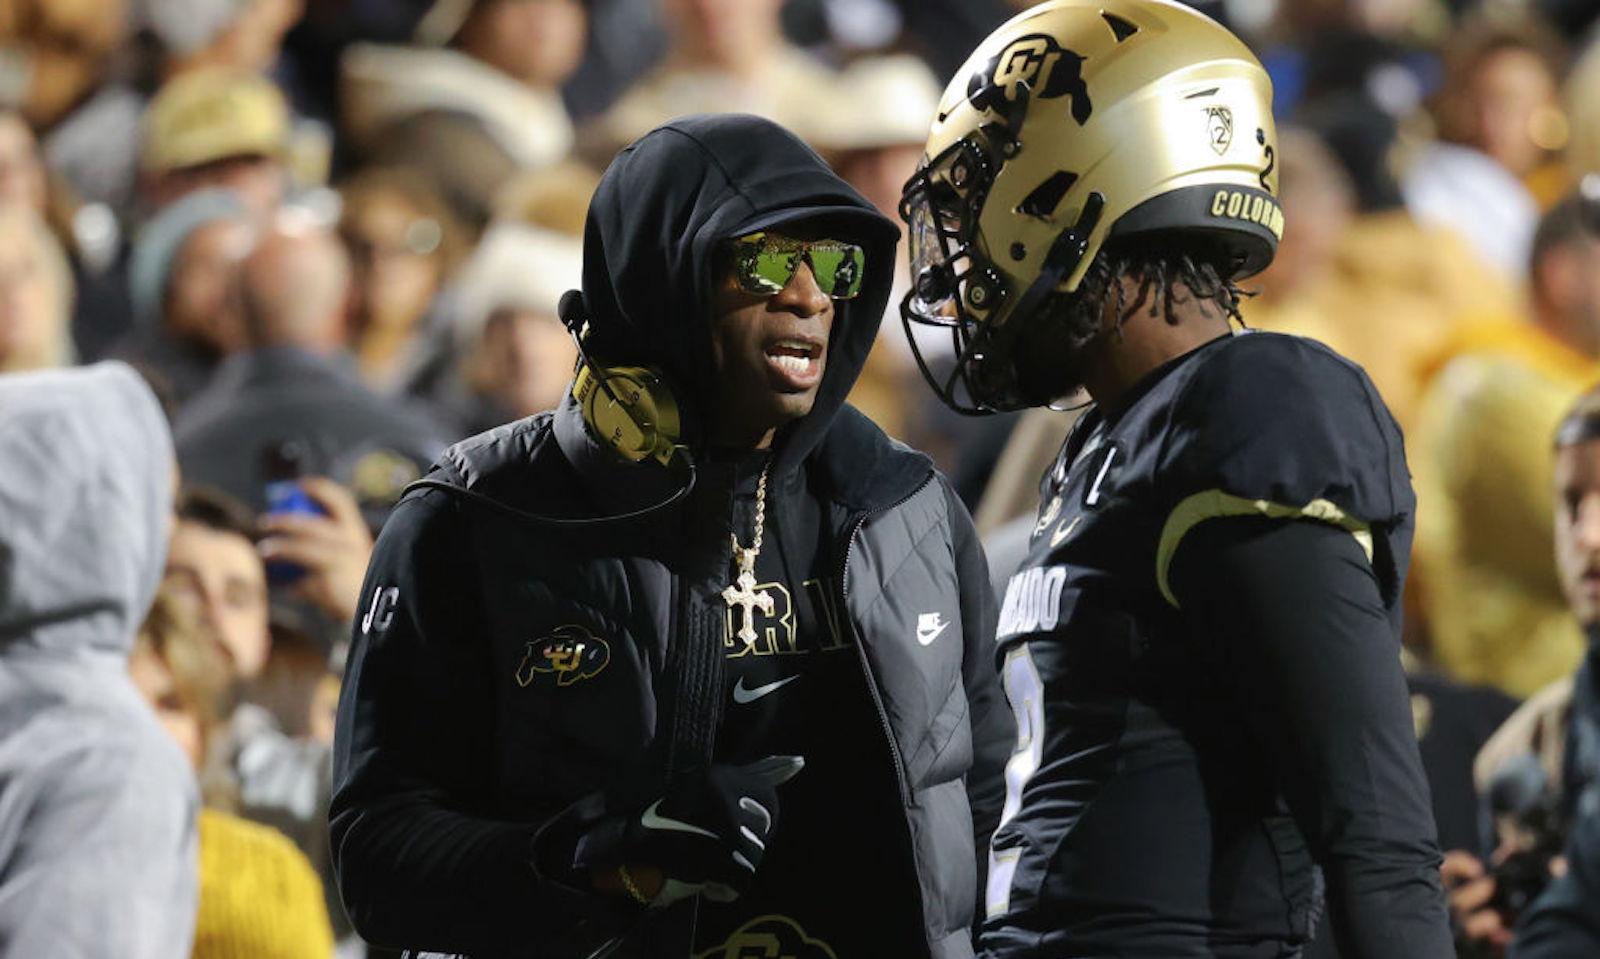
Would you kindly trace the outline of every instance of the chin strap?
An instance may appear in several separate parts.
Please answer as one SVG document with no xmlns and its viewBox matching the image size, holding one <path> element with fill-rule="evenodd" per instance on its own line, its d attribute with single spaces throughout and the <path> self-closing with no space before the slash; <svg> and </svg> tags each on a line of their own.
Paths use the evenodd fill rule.
<svg viewBox="0 0 1600 959">
<path fill-rule="evenodd" d="M 1012 318 L 1023 317 L 1035 310 L 1047 295 L 1055 290 L 1079 265 L 1087 252 L 1090 237 L 1101 219 L 1106 200 L 1101 192 L 1093 191 L 1087 198 L 1076 222 L 1058 236 L 1047 253 L 1039 275 L 1026 291 L 1011 313 Z"/>
<path fill-rule="evenodd" d="M 981 330 L 982 338 L 975 337 L 965 352 L 969 354 L 983 353 L 998 339 L 1014 339 L 1020 323 L 1041 306 L 1046 297 L 1057 289 L 1076 269 L 1087 253 L 1090 237 L 1102 217 L 1106 200 L 1102 193 L 1090 192 L 1074 225 L 1058 234 L 1046 255 L 1040 273 L 1024 292 L 1012 309 L 1004 326 L 998 328 L 985 324 Z M 957 362 L 958 372 L 966 363 Z"/>
</svg>

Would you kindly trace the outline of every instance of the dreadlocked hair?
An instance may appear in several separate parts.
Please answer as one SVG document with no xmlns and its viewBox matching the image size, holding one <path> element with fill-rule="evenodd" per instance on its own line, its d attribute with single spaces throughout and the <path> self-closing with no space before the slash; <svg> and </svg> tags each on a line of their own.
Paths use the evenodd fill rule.
<svg viewBox="0 0 1600 959">
<path fill-rule="evenodd" d="M 1106 332 L 1106 312 L 1114 309 L 1112 331 L 1120 337 L 1122 324 L 1142 308 L 1172 324 L 1179 323 L 1178 304 L 1205 304 L 1240 323 L 1239 303 L 1250 294 L 1232 282 L 1234 260 L 1219 249 L 1191 235 L 1161 244 L 1148 241 L 1107 244 L 1096 254 L 1075 292 L 1050 292 L 1029 322 L 1015 324 L 1015 339 L 1008 352 L 1015 375 L 1015 390 L 1023 405 L 1041 405 L 1082 386 L 1074 367 L 1086 346 Z"/>
<path fill-rule="evenodd" d="M 1164 315 L 1168 323 L 1176 324 L 1175 306 L 1181 301 L 1209 302 L 1217 311 L 1243 324 L 1238 304 L 1255 292 L 1243 290 L 1232 279 L 1232 271 L 1218 266 L 1227 259 L 1218 252 L 1191 244 L 1172 246 L 1127 243 L 1119 246 L 1105 245 L 1091 263 L 1077 290 L 1071 293 L 1052 293 L 1041 311 L 1058 319 L 1059 331 L 1074 347 L 1083 346 L 1100 334 L 1106 308 L 1114 306 L 1117 329 L 1138 309 L 1147 308 L 1150 316 Z M 1129 285 L 1121 280 L 1132 280 L 1133 296 L 1129 298 Z"/>
</svg>

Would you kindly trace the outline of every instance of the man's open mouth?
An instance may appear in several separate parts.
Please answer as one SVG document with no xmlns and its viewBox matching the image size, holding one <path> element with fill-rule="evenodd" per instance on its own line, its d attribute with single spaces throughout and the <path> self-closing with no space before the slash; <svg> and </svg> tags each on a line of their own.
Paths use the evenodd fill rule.
<svg viewBox="0 0 1600 959">
<path fill-rule="evenodd" d="M 765 347 L 765 353 L 770 363 L 794 385 L 800 387 L 809 386 L 820 373 L 820 360 L 823 350 L 822 344 L 810 340 L 797 338 L 782 338 L 769 342 Z"/>
<path fill-rule="evenodd" d="M 804 372 L 821 351 L 820 346 L 799 340 L 780 340 L 767 347 L 767 354 L 782 367 L 798 372 Z"/>
</svg>

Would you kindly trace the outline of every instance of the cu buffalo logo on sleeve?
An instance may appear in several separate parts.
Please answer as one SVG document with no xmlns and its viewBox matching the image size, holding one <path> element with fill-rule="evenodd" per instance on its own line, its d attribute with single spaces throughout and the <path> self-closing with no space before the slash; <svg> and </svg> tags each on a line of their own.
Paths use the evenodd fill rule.
<svg viewBox="0 0 1600 959">
<path fill-rule="evenodd" d="M 553 676 L 556 686 L 565 687 L 597 675 L 610 663 L 610 652 L 608 644 L 579 625 L 562 625 L 549 634 L 527 642 L 524 656 L 517 670 L 515 678 L 519 686 L 528 687 L 540 673 Z"/>
<path fill-rule="evenodd" d="M 1046 99 L 1071 96 L 1071 115 L 1081 127 L 1092 116 L 1092 106 L 1081 69 L 1085 58 L 1060 46 L 1053 37 L 1043 34 L 1032 34 L 1013 41 L 969 79 L 967 99 L 974 107 L 1004 114 L 1008 104 L 1016 101 L 1024 87 L 1033 98 Z"/>
</svg>

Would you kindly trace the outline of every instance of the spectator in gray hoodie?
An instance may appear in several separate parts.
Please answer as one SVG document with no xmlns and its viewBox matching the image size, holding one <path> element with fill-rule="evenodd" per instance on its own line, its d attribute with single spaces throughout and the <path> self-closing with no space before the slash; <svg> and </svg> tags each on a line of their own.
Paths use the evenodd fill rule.
<svg viewBox="0 0 1600 959">
<path fill-rule="evenodd" d="M 189 955 L 197 895 L 196 820 L 199 803 L 193 772 L 128 678 L 126 658 L 162 575 L 171 509 L 174 452 L 163 415 L 150 390 L 125 364 L 108 363 L 85 369 L 0 375 L 0 940 L 7 955 L 69 955 L 83 959 L 170 959 Z"/>
</svg>

